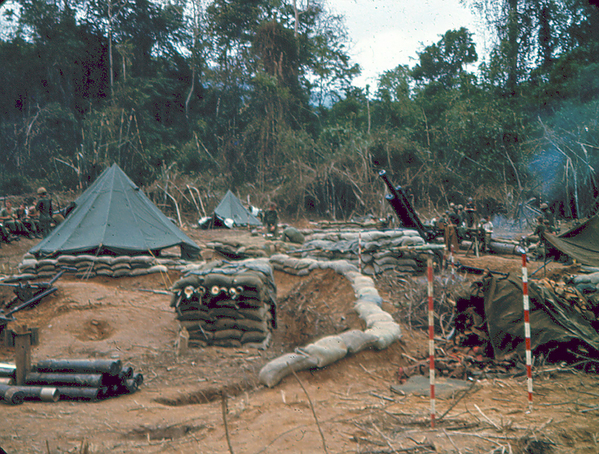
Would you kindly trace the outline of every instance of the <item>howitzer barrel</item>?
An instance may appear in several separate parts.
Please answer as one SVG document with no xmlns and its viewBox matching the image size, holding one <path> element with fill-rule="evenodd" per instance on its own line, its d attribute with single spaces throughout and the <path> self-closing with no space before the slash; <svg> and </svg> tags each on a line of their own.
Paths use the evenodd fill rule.
<svg viewBox="0 0 599 454">
<path fill-rule="evenodd" d="M 32 306 L 38 302 L 44 297 L 56 291 L 58 288 L 53 287 L 39 293 L 27 301 L 10 310 L 10 311 L 5 314 L 6 317 L 10 317 L 12 314 L 17 312 L 25 308 Z"/>
<path fill-rule="evenodd" d="M 35 371 L 46 373 L 64 373 L 87 374 L 108 374 L 112 376 L 117 376 L 121 370 L 122 365 L 120 360 L 98 360 L 74 359 L 72 360 L 45 360 L 39 361 L 35 367 Z"/>
<path fill-rule="evenodd" d="M 390 204 L 405 227 L 415 229 L 426 241 L 429 237 L 427 231 L 415 212 L 411 204 L 405 194 L 401 186 L 395 187 L 392 185 L 385 171 L 381 170 L 378 174 L 386 184 L 390 192 L 385 198 Z"/>
</svg>

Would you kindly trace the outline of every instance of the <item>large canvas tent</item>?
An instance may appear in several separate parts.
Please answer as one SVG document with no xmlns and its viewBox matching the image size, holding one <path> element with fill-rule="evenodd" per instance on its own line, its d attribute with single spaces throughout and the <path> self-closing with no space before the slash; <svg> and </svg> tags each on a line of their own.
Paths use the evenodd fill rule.
<svg viewBox="0 0 599 454">
<path fill-rule="evenodd" d="M 546 240 L 557 250 L 584 265 L 593 266 L 599 266 L 599 216 L 595 216 L 561 235 L 557 236 L 550 234 L 545 235 Z"/>
<path fill-rule="evenodd" d="M 199 247 L 162 213 L 119 167 L 115 164 L 103 172 L 91 186 L 75 201 L 76 207 L 65 220 L 54 229 L 51 234 L 29 251 L 37 257 L 80 253 L 124 255 L 157 254 L 163 249 L 180 245 L 182 258 L 189 259 L 198 257 Z"/>
<path fill-rule="evenodd" d="M 228 191 L 214 211 L 214 215 L 222 222 L 227 219 L 232 219 L 237 226 L 245 226 L 249 225 L 258 227 L 262 226 L 261 222 L 246 209 L 235 195 L 229 190 Z"/>
</svg>

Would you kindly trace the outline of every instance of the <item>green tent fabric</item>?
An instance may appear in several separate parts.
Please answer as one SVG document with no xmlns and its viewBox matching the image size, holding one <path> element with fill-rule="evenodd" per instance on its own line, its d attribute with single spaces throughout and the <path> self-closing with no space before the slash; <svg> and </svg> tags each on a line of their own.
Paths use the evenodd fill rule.
<svg viewBox="0 0 599 454">
<path fill-rule="evenodd" d="M 591 323 L 595 319 L 592 313 L 583 313 L 545 287 L 529 280 L 530 319 L 531 333 L 531 348 L 534 353 L 537 349 L 546 350 L 561 344 L 567 345 L 571 342 L 583 343 L 595 351 L 599 351 L 599 334 Z M 524 333 L 523 286 L 521 278 L 510 272 L 506 278 L 488 274 L 483 280 L 482 289 L 484 293 L 484 313 L 489 333 L 489 338 L 497 360 L 510 359 L 515 353 L 523 357 L 525 353 Z"/>
<path fill-rule="evenodd" d="M 228 191 L 214 211 L 214 214 L 222 220 L 228 219 L 232 219 L 236 225 L 241 226 L 247 226 L 247 225 L 260 227 L 263 224 L 245 208 L 237 197 L 229 190 Z"/>
<path fill-rule="evenodd" d="M 164 249 L 180 245 L 182 258 L 187 259 L 197 258 L 200 248 L 162 213 L 118 166 L 115 164 L 103 172 L 97 179 L 75 202 L 76 206 L 66 219 L 53 230 L 51 234 L 30 250 L 36 257 L 83 253 L 129 255 L 146 254 L 150 252 L 155 254 Z"/>
<path fill-rule="evenodd" d="M 559 236 L 548 234 L 543 235 L 548 243 L 556 249 L 566 255 L 584 265 L 591 266 L 599 266 L 599 216 L 594 216 L 583 223 Z"/>
</svg>

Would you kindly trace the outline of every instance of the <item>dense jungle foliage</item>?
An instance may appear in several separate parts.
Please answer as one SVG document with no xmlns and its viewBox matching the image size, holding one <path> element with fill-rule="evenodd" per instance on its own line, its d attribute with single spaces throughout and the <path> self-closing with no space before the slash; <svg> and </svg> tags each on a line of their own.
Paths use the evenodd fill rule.
<svg viewBox="0 0 599 454">
<path fill-rule="evenodd" d="M 138 184 L 155 191 L 167 191 L 181 202 L 191 204 L 191 187 L 197 187 L 204 200 L 220 198 L 228 188 L 257 205 L 273 199 L 287 215 L 328 215 L 339 218 L 382 211 L 384 187 L 376 173 L 385 168 L 393 181 L 411 190 L 417 206 L 433 211 L 474 196 L 484 210 L 514 215 L 519 204 L 533 198 L 550 202 L 567 217 L 595 214 L 599 192 L 594 170 L 599 164 L 599 8 L 587 0 L 472 0 L 467 3 L 483 17 L 496 38 L 489 57 L 481 64 L 469 29 L 450 30 L 422 50 L 414 67 L 399 66 L 380 75 L 378 87 L 356 88 L 351 81 L 361 70 L 349 60 L 343 18 L 330 14 L 325 0 L 171 0 L 165 3 L 142 0 L 17 0 L 1 7 L 4 18 L 0 40 L 0 189 L 3 194 L 25 194 L 43 184 L 53 191 L 85 188 L 103 169 L 115 162 Z"/>
</svg>

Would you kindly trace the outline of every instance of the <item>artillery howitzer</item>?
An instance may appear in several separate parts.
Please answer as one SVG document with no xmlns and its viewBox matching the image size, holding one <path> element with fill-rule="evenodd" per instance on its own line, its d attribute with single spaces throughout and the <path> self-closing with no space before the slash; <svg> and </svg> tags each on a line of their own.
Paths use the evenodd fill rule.
<svg viewBox="0 0 599 454">
<path fill-rule="evenodd" d="M 426 242 L 430 241 L 443 233 L 423 224 L 416 213 L 401 186 L 394 187 L 388 177 L 385 170 L 380 170 L 379 175 L 386 184 L 390 193 L 384 196 L 394 210 L 404 227 L 415 229 Z"/>
<path fill-rule="evenodd" d="M 43 298 L 53 293 L 58 289 L 52 286 L 66 271 L 77 271 L 73 269 L 64 267 L 50 281 L 46 282 L 31 283 L 27 281 L 24 283 L 13 284 L 5 283 L 0 283 L 0 286 L 8 287 L 12 287 L 15 294 L 15 298 L 4 305 L 4 309 L 0 309 L 0 329 L 9 322 L 14 320 L 13 314 L 21 310 L 35 306 Z"/>
</svg>

